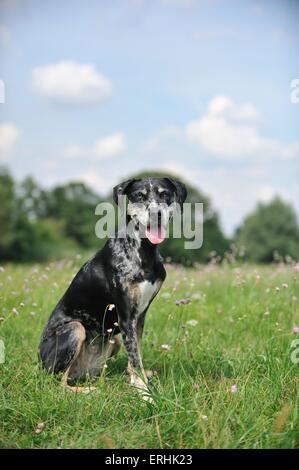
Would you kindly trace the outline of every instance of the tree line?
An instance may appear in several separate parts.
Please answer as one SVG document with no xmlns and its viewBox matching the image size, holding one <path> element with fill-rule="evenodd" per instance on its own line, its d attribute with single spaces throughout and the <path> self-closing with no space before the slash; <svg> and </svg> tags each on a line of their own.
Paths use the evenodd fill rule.
<svg viewBox="0 0 299 470">
<path fill-rule="evenodd" d="M 112 193 L 104 197 L 81 182 L 72 182 L 49 189 L 42 188 L 33 178 L 29 177 L 17 183 L 6 168 L 0 168 L 0 261 L 22 262 L 43 261 L 64 257 L 79 251 L 93 251 L 101 248 L 106 241 L 95 236 L 95 225 L 99 217 L 95 215 L 95 208 L 98 203 L 105 201 L 113 202 Z M 222 231 L 218 215 L 209 198 L 198 189 L 186 182 L 188 192 L 187 202 L 202 202 L 204 210 L 203 217 L 203 227 L 204 241 L 201 249 L 185 250 L 183 239 L 169 238 L 161 246 L 160 250 L 165 260 L 192 266 L 196 262 L 202 263 L 214 260 L 219 261 L 223 259 L 239 258 L 254 262 L 268 262 L 284 259 L 299 260 L 299 228 L 295 212 L 291 205 L 276 197 L 267 204 L 258 204 L 255 210 L 244 219 L 231 239 L 227 238 Z M 154 176 L 178 176 L 155 172 L 149 172 Z M 144 172 L 133 177 L 143 177 L 149 174 Z"/>
</svg>

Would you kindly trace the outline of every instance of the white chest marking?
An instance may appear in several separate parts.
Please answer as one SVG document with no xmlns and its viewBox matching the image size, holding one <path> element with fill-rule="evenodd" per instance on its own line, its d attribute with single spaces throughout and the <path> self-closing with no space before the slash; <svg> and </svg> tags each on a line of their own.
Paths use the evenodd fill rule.
<svg viewBox="0 0 299 470">
<path fill-rule="evenodd" d="M 138 284 L 138 285 L 140 297 L 139 296 L 138 309 L 138 314 L 139 314 L 143 313 L 148 306 L 149 303 L 154 296 L 158 291 L 160 287 L 161 283 L 160 282 L 156 282 L 153 284 L 148 281 L 144 281 Z"/>
</svg>

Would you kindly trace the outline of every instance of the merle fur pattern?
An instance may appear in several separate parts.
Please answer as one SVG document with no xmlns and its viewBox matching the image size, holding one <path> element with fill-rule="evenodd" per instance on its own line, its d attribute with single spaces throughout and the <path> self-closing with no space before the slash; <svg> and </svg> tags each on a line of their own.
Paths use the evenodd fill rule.
<svg viewBox="0 0 299 470">
<path fill-rule="evenodd" d="M 134 220 L 134 232 L 125 238 L 117 237 L 108 239 L 104 247 L 83 265 L 54 309 L 43 332 L 39 348 L 39 356 L 42 366 L 51 373 L 65 372 L 71 365 L 70 381 L 84 378 L 87 374 L 98 375 L 103 364 L 102 357 L 103 351 L 109 344 L 109 339 L 120 333 L 131 365 L 136 370 L 142 368 L 140 346 L 146 311 L 159 290 L 165 278 L 166 273 L 156 245 L 152 244 L 148 239 L 140 236 L 142 229 L 149 219 L 149 208 L 157 205 L 162 202 L 168 207 L 175 201 L 182 205 L 186 197 L 185 187 L 179 182 L 168 178 L 148 178 L 137 180 L 130 180 L 114 188 L 114 198 L 117 203 L 119 195 L 126 195 L 130 208 L 127 221 Z M 140 201 L 144 206 L 144 213 L 134 212 L 132 204 Z M 84 327 L 85 333 L 84 340 L 79 341 L 78 322 Z M 115 306 L 109 310 L 107 306 L 111 304 Z M 112 333 L 107 332 L 111 329 Z"/>
</svg>

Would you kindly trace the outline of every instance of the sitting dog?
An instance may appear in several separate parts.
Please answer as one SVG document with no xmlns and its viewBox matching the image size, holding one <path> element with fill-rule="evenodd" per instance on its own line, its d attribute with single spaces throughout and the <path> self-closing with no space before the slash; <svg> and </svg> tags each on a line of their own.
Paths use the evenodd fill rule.
<svg viewBox="0 0 299 470">
<path fill-rule="evenodd" d="M 91 388 L 85 387 L 71 386 L 74 382 L 87 376 L 95 376 L 99 375 L 108 358 L 116 354 L 120 347 L 120 332 L 128 357 L 128 369 L 131 384 L 141 390 L 144 397 L 148 396 L 147 379 L 142 363 L 141 354 L 141 341 L 146 311 L 158 292 L 166 276 L 162 261 L 156 246 L 164 240 L 172 206 L 176 203 L 181 209 L 187 195 L 185 187 L 182 183 L 166 177 L 157 178 L 131 179 L 115 187 L 113 191 L 114 200 L 118 204 L 120 195 L 128 199 L 126 223 L 131 225 L 131 232 L 124 235 L 120 229 L 114 238 L 109 238 L 104 247 L 82 266 L 52 313 L 44 330 L 39 347 L 39 358 L 43 367 L 51 373 L 63 372 L 62 383 L 75 391 L 89 392 Z M 151 224 L 153 217 L 157 221 L 156 225 Z"/>
</svg>

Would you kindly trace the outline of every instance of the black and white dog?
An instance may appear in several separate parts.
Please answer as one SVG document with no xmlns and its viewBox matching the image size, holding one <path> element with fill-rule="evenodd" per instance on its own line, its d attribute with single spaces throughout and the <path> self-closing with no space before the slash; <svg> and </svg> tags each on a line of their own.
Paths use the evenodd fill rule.
<svg viewBox="0 0 299 470">
<path fill-rule="evenodd" d="M 165 278 L 166 273 L 156 246 L 164 240 L 171 207 L 176 202 L 181 208 L 187 193 L 184 185 L 178 181 L 166 177 L 160 178 L 130 179 L 114 188 L 114 199 L 118 204 L 119 196 L 126 196 L 128 200 L 127 211 L 127 221 L 134 228 L 124 237 L 118 232 L 115 238 L 109 238 L 104 247 L 82 266 L 50 317 L 43 333 L 39 348 L 39 357 L 44 368 L 52 373 L 64 372 L 62 381 L 64 385 L 76 391 L 88 392 L 91 388 L 83 387 L 71 387 L 70 384 L 81 378 L 99 375 L 108 358 L 116 354 L 120 347 L 119 334 L 120 332 L 128 355 L 128 368 L 131 384 L 142 390 L 145 398 L 147 390 L 147 378 L 142 364 L 141 353 L 141 341 L 146 311 L 159 290 Z M 153 216 L 157 222 L 156 226 L 150 223 Z"/>
</svg>

